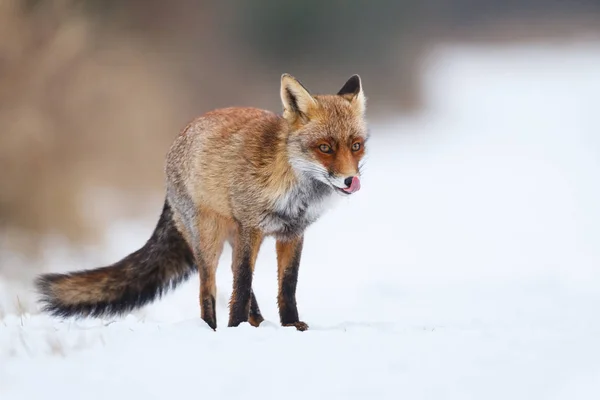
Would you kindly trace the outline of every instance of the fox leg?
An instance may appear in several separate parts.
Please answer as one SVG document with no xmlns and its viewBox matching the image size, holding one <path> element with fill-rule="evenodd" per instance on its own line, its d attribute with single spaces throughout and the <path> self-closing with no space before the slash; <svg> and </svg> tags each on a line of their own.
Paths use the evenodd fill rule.
<svg viewBox="0 0 600 400">
<path fill-rule="evenodd" d="M 252 326 L 257 327 L 265 320 L 262 315 L 254 293 L 253 289 L 251 289 L 250 300 L 250 307 L 249 312 L 248 321 Z M 232 271 L 235 271 L 236 266 L 235 259 L 232 265 Z"/>
<path fill-rule="evenodd" d="M 201 318 L 215 331 L 217 326 L 216 313 L 216 272 L 219 259 L 222 252 L 224 243 L 228 233 L 227 223 L 217 216 L 211 213 L 200 213 L 200 221 L 197 226 L 198 239 L 194 253 L 200 276 L 200 298 Z"/>
<path fill-rule="evenodd" d="M 253 289 L 251 289 L 251 293 L 249 314 L 248 321 L 252 326 L 257 327 L 265 320 L 262 315 L 254 293 Z M 236 263 L 233 259 L 232 267 L 232 271 L 235 271 L 236 267 Z M 229 242 L 232 247 L 234 247 L 234 239 L 230 238 Z"/>
<path fill-rule="evenodd" d="M 308 329 L 308 325 L 299 319 L 296 301 L 296 291 L 299 267 L 303 243 L 303 236 L 287 241 L 276 240 L 276 246 L 278 269 L 278 304 L 281 324 L 284 326 L 294 326 L 301 331 Z"/>
<path fill-rule="evenodd" d="M 256 260 L 260 246 L 262 243 L 263 237 L 259 230 L 240 227 L 233 244 L 233 290 L 230 301 L 229 327 L 237 326 L 243 322 L 249 321 L 249 317 L 252 303 L 256 306 L 254 311 L 258 311 L 258 315 L 260 315 L 257 303 L 252 291 L 252 279 Z"/>
<path fill-rule="evenodd" d="M 251 292 L 250 309 L 249 314 L 248 321 L 252 326 L 257 327 L 264 321 L 264 319 L 261 313 L 254 293 L 252 289 Z"/>
</svg>

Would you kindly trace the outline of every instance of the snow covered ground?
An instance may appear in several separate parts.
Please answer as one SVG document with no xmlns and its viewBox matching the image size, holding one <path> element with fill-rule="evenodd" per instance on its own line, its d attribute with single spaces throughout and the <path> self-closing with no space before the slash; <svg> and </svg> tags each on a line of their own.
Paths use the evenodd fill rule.
<svg viewBox="0 0 600 400">
<path fill-rule="evenodd" d="M 224 253 L 218 275 L 218 332 L 213 332 L 198 318 L 198 276 L 159 302 L 121 320 L 58 321 L 32 312 L 18 313 L 13 306 L 16 296 L 31 304 L 30 288 L 19 289 L 0 282 L 0 298 L 6 314 L 0 323 L 0 400 L 50 398 L 73 399 L 281 398 L 290 399 L 600 399 L 600 118 L 598 110 L 600 87 L 600 44 L 586 43 L 578 45 L 537 45 L 499 48 L 454 47 L 435 53 L 427 70 L 426 88 L 430 109 L 419 117 L 373 122 L 370 154 L 361 191 L 329 213 L 307 233 L 298 291 L 300 317 L 312 327 L 307 333 L 279 327 L 276 306 L 276 270 L 273 241 L 268 241 L 259 256 L 254 288 L 266 321 L 258 330 L 247 325 L 227 329 L 227 300 L 231 291 L 230 253 Z M 155 223 L 154 215 L 145 222 L 116 224 L 103 255 L 59 265 L 49 262 L 53 271 L 92 267 L 118 259 L 144 243 Z"/>
</svg>

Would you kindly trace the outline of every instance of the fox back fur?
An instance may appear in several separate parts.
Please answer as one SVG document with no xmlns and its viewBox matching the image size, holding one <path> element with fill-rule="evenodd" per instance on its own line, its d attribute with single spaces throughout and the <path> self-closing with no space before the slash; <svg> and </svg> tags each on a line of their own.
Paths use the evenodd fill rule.
<svg viewBox="0 0 600 400">
<path fill-rule="evenodd" d="M 215 306 L 216 292 L 215 274 L 224 243 L 229 241 L 233 250 L 233 291 L 230 301 L 228 326 L 236 326 L 245 321 L 257 327 L 263 320 L 252 286 L 252 278 L 258 251 L 265 237 L 273 236 L 276 241 L 278 272 L 278 305 L 281 324 L 303 330 L 309 327 L 299 319 L 296 301 L 296 287 L 305 230 L 318 219 L 336 197 L 348 196 L 360 189 L 360 169 L 368 136 L 365 114 L 365 98 L 360 77 L 354 74 L 335 95 L 313 95 L 296 79 L 288 74 L 282 74 L 280 94 L 284 112 L 280 115 L 265 110 L 237 107 L 213 110 L 195 119 L 182 130 L 172 145 L 166 160 L 166 197 L 161 215 L 153 233 L 143 247 L 110 266 L 61 274 L 43 274 L 35 281 L 45 311 L 57 316 L 99 316 L 121 315 L 152 302 L 197 271 L 200 276 L 200 307 L 202 319 L 214 330 L 217 326 Z"/>
</svg>

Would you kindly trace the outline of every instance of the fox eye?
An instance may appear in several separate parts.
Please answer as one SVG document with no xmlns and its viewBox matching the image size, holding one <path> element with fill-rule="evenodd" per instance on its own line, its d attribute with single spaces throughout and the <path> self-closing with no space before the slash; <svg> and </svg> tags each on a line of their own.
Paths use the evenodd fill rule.
<svg viewBox="0 0 600 400">
<path fill-rule="evenodd" d="M 321 144 L 319 147 L 320 151 L 324 152 L 322 153 L 328 153 L 326 154 L 332 153 L 332 150 L 330 146 L 326 144 Z"/>
<path fill-rule="evenodd" d="M 352 145 L 352 149 L 353 151 L 357 151 L 361 148 L 361 144 L 358 142 L 357 142 Z"/>
</svg>

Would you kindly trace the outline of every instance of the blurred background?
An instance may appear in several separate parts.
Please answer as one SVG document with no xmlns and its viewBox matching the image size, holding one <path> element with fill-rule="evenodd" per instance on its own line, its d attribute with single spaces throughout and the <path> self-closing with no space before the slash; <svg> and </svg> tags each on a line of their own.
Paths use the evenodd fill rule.
<svg viewBox="0 0 600 400">
<path fill-rule="evenodd" d="M 251 1 L 147 0 L 0 0 L 0 277 L 6 282 L 25 282 L 43 269 L 57 269 L 46 260 L 86 256 L 86 251 L 101 248 L 117 222 L 140 218 L 150 221 L 135 235 L 148 237 L 162 204 L 164 156 L 176 134 L 194 117 L 213 108 L 234 105 L 248 105 L 280 111 L 279 80 L 282 72 L 292 73 L 314 92 L 336 92 L 351 74 L 360 73 L 369 99 L 369 119 L 377 124 L 392 120 L 407 121 L 428 111 L 428 93 L 449 83 L 427 77 L 444 66 L 445 55 L 459 54 L 442 50 L 466 47 L 477 49 L 456 65 L 468 74 L 471 56 L 515 45 L 554 46 L 552 62 L 569 58 L 570 44 L 597 42 L 600 25 L 600 1 L 518 0 L 443 0 L 299 1 L 257 0 Z M 524 51 L 517 55 L 524 69 L 536 54 Z M 375 134 L 400 136 L 410 130 L 387 129 Z M 534 74 L 544 74 L 545 62 L 537 62 Z M 509 83 L 514 70 L 499 74 Z M 510 97 L 520 98 L 517 88 L 504 104 L 511 104 Z M 564 75 L 566 86 L 574 75 Z M 485 64 L 492 72 L 496 61 Z M 417 130 L 427 136 L 427 129 Z"/>
</svg>

